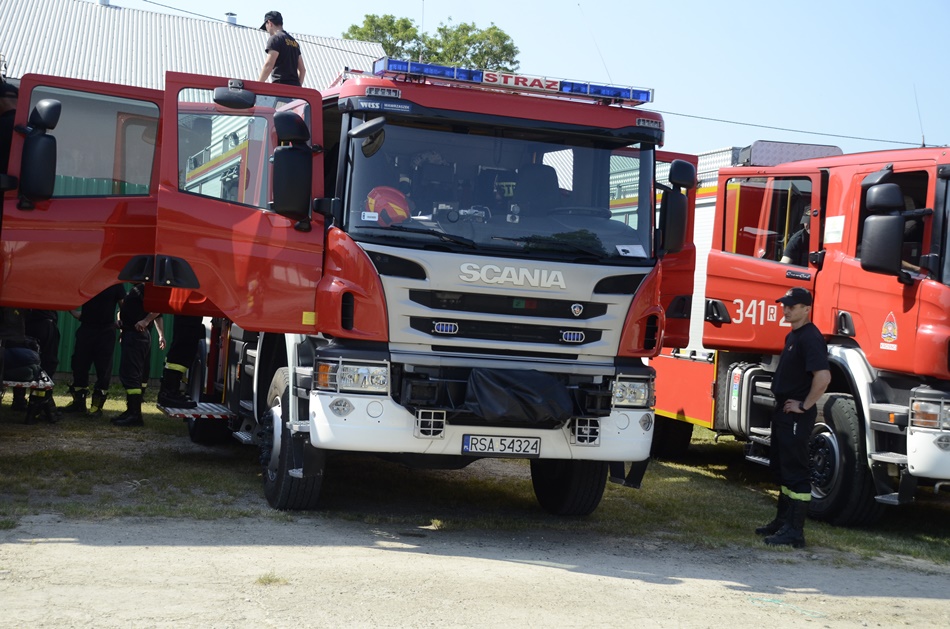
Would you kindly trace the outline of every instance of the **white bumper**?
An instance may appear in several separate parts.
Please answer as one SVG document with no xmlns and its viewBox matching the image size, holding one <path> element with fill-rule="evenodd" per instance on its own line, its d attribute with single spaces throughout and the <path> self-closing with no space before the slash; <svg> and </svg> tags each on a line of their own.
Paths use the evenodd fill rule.
<svg viewBox="0 0 950 629">
<path fill-rule="evenodd" d="M 907 443 L 908 470 L 915 476 L 940 480 L 950 480 L 950 431 L 915 427 L 911 427 L 908 432 Z"/>
<path fill-rule="evenodd" d="M 541 429 L 471 426 L 456 426 L 447 422 L 441 436 L 434 438 L 415 437 L 416 418 L 403 407 L 394 403 L 388 396 L 362 396 L 311 391 L 309 421 L 311 441 L 314 446 L 329 450 L 386 453 L 409 453 L 435 455 L 461 455 L 463 434 L 503 437 L 541 437 L 540 458 L 615 461 L 642 461 L 648 459 L 652 440 L 654 418 L 653 409 L 614 409 L 609 416 L 600 418 L 600 437 L 596 445 L 574 444 L 569 425 L 556 429 Z M 353 409 L 341 416 L 330 410 L 330 405 L 344 397 Z"/>
</svg>

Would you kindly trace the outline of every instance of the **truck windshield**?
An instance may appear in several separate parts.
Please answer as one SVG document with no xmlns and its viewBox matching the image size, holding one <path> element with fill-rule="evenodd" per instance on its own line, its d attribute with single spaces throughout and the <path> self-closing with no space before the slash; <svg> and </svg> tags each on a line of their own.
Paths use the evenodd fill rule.
<svg viewBox="0 0 950 629">
<path fill-rule="evenodd" d="M 382 133 L 352 141 L 344 228 L 357 240 L 397 246 L 465 251 L 468 255 L 505 256 L 624 265 L 648 264 L 652 255 L 654 151 L 651 145 L 625 146 L 615 139 L 499 127 L 451 126 L 389 119 Z"/>
</svg>

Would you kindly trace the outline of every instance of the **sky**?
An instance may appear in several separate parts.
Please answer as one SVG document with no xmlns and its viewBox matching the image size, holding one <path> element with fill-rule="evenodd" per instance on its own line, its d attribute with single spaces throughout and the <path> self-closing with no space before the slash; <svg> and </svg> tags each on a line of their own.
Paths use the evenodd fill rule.
<svg viewBox="0 0 950 629">
<path fill-rule="evenodd" d="M 109 0 L 112 5 L 187 16 L 221 19 L 233 11 L 239 24 L 259 27 L 267 10 L 281 11 L 287 32 L 336 37 L 371 14 L 410 18 L 421 31 L 432 34 L 441 23 L 473 22 L 479 29 L 495 25 L 507 33 L 519 49 L 520 74 L 653 88 L 655 101 L 646 107 L 663 113 L 666 120 L 666 150 L 697 153 L 764 140 L 839 145 L 846 153 L 921 145 L 950 145 L 950 117 L 942 106 L 950 101 L 950 83 L 940 70 L 946 59 L 946 26 L 950 21 L 950 2 L 943 0 L 765 0 L 546 0 L 542 2 L 506 0 L 419 0 L 339 2 L 292 0 L 201 0 Z"/>
</svg>

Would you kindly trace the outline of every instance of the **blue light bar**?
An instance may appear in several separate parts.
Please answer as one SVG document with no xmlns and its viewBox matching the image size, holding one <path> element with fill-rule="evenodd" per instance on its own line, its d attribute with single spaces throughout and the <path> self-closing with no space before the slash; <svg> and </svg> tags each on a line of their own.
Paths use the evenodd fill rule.
<svg viewBox="0 0 950 629">
<path fill-rule="evenodd" d="M 506 89 L 572 96 L 583 96 L 599 100 L 622 102 L 637 104 L 653 102 L 653 90 L 631 87 L 593 84 L 581 82 L 535 77 L 499 71 L 487 71 L 452 67 L 438 64 L 398 60 L 385 57 L 374 62 L 373 74 L 380 77 L 388 76 L 393 77 L 412 75 L 426 76 L 438 79 L 480 84 L 484 87 L 492 89 Z"/>
</svg>

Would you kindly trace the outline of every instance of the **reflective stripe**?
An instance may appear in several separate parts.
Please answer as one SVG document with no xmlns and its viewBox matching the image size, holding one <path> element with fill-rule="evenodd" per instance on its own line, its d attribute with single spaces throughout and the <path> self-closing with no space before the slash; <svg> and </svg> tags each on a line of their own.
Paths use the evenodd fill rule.
<svg viewBox="0 0 950 629">
<path fill-rule="evenodd" d="M 138 389 L 126 389 L 126 394 L 129 395 L 142 394 L 143 390 L 140 388 L 136 388 Z"/>
<path fill-rule="evenodd" d="M 800 501 L 807 502 L 811 500 L 811 493 L 797 493 L 792 491 L 788 488 L 784 486 L 781 487 L 781 492 L 789 497 L 794 500 Z"/>
<path fill-rule="evenodd" d="M 165 368 L 170 370 L 177 371 L 183 374 L 187 372 L 187 367 L 178 364 L 166 362 L 165 364 Z"/>
</svg>

